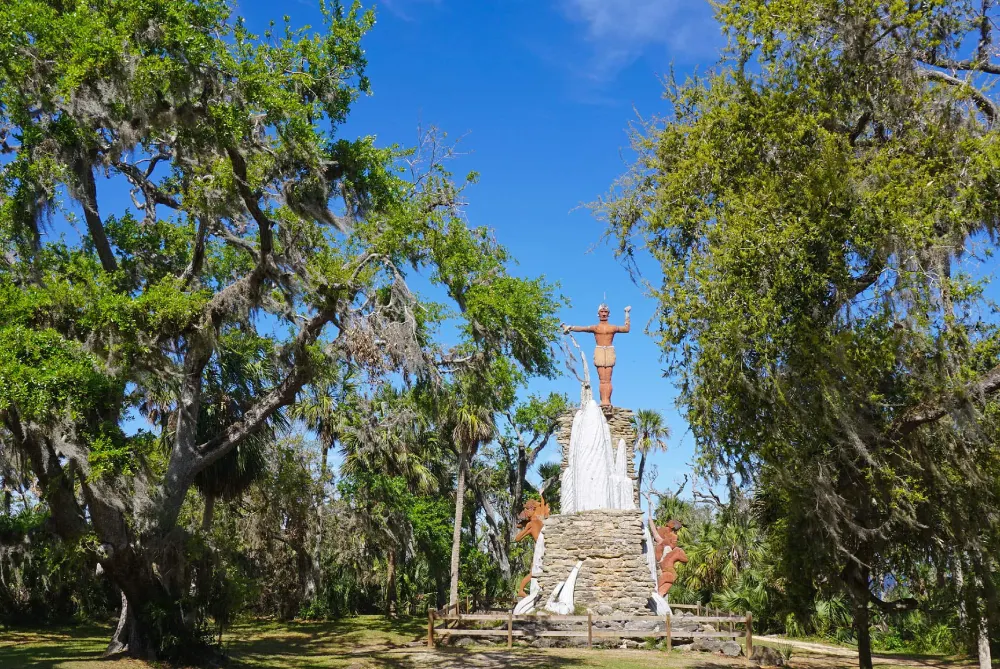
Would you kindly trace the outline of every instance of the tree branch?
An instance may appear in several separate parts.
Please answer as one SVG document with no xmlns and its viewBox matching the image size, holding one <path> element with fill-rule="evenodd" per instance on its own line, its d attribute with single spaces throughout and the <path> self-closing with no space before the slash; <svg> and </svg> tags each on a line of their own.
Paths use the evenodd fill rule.
<svg viewBox="0 0 1000 669">
<path fill-rule="evenodd" d="M 923 403 L 907 412 L 890 433 L 891 437 L 898 438 L 904 437 L 923 425 L 935 422 L 945 416 L 965 398 L 974 398 L 988 396 L 1000 390 L 1000 365 L 996 365 L 978 380 L 968 385 L 959 392 L 955 392 L 928 402 Z"/>
<path fill-rule="evenodd" d="M 924 54 L 918 54 L 917 59 L 924 64 L 954 71 L 968 71 L 981 72 L 991 74 L 1000 74 L 1000 65 L 985 61 L 969 59 L 965 60 L 957 60 L 938 57 L 933 54 L 922 53 Z"/>
<path fill-rule="evenodd" d="M 260 246 L 262 259 L 270 255 L 273 248 L 272 222 L 266 215 L 260 207 L 259 200 L 249 188 L 246 161 L 237 149 L 229 147 L 227 152 L 234 170 L 235 182 L 239 193 L 251 215 L 257 223 L 259 228 Z"/>
<path fill-rule="evenodd" d="M 156 205 L 163 205 L 175 209 L 181 209 L 181 203 L 173 196 L 163 192 L 160 188 L 151 182 L 148 178 L 159 157 L 155 157 L 151 162 L 150 169 L 144 173 L 136 166 L 125 162 L 115 161 L 111 164 L 126 176 L 126 177 L 134 186 L 142 191 L 147 201 L 146 208 L 151 204 Z"/>
<path fill-rule="evenodd" d="M 60 464 L 58 456 L 49 445 L 43 443 L 30 428 L 22 423 L 16 411 L 8 409 L 0 413 L 0 419 L 11 435 L 15 447 L 27 456 L 29 462 L 43 492 L 43 496 L 50 511 L 54 527 L 61 538 L 71 541 L 83 536 L 87 529 L 87 525 L 84 514 L 77 502 L 72 481 Z"/>
<path fill-rule="evenodd" d="M 247 411 L 242 418 L 229 426 L 217 437 L 201 444 L 196 448 L 200 456 L 197 470 L 202 470 L 219 459 L 259 427 L 279 409 L 293 402 L 296 394 L 305 384 L 309 376 L 308 353 L 307 348 L 316 341 L 325 325 L 333 319 L 334 311 L 328 308 L 322 310 L 308 320 L 299 332 L 293 345 L 294 354 L 292 369 L 281 382 Z"/>
<path fill-rule="evenodd" d="M 1000 111 L 994 103 L 981 91 L 969 82 L 943 72 L 934 70 L 920 69 L 920 74 L 930 80 L 945 83 L 955 87 L 961 89 L 967 93 L 973 102 L 988 119 L 991 125 L 995 122 Z"/>
<path fill-rule="evenodd" d="M 98 212 L 96 185 L 92 167 L 85 163 L 82 158 L 74 160 L 72 168 L 79 182 L 79 188 L 76 194 L 83 207 L 85 220 L 103 268 L 107 272 L 117 271 L 118 265 L 103 227 L 103 223 Z"/>
<path fill-rule="evenodd" d="M 919 602 L 916 598 L 909 597 L 889 602 L 883 600 L 879 598 L 873 593 L 869 592 L 870 600 L 877 608 L 886 613 L 894 613 L 910 611 L 919 608 Z"/>
<path fill-rule="evenodd" d="M 181 276 L 182 283 L 186 285 L 200 272 L 204 260 L 206 235 L 208 226 L 204 219 L 199 219 L 198 223 L 194 249 L 192 255 L 192 259 Z"/>
</svg>

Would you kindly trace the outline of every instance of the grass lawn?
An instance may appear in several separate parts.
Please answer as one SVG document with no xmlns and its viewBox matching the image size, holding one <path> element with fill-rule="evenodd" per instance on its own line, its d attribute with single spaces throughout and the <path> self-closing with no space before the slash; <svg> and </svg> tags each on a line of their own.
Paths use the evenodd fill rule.
<svg viewBox="0 0 1000 669">
<path fill-rule="evenodd" d="M 598 669 L 668 668 L 673 669 L 726 669 L 746 666 L 743 660 L 698 653 L 673 652 L 669 654 L 657 650 L 544 649 L 516 648 L 512 651 L 490 647 L 428 649 L 420 643 L 426 635 L 426 621 L 419 619 L 392 623 L 379 616 L 364 616 L 333 622 L 293 622 L 253 621 L 234 626 L 222 640 L 235 668 L 313 669 L 328 668 L 371 669 L 382 667 L 393 669 L 457 669 L 461 667 L 479 667 L 485 669 L 558 669 L 574 667 Z M 109 662 L 99 659 L 112 630 L 111 625 L 82 625 L 34 630 L 0 629 L 0 669 L 150 669 L 150 664 L 131 660 Z M 818 656 L 794 651 L 789 666 L 807 669 L 833 669 L 856 666 L 856 661 L 849 658 Z M 943 658 L 916 658 L 894 657 L 877 660 L 875 664 L 926 669 L 930 667 L 966 667 L 970 663 L 949 661 Z"/>
</svg>

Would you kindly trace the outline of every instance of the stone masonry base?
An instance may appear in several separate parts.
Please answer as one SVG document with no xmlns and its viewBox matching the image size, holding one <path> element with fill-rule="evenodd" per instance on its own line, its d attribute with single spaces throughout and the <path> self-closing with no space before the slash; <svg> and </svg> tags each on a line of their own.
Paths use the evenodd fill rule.
<svg viewBox="0 0 1000 669">
<path fill-rule="evenodd" d="M 544 524 L 545 549 L 541 576 L 537 577 L 541 590 L 539 609 L 545 604 L 558 582 L 566 579 L 578 560 L 583 562 L 577 579 L 574 600 L 578 610 L 586 609 L 595 614 L 606 615 L 614 613 L 632 614 L 648 612 L 647 603 L 654 587 L 650 575 L 644 551 L 651 548 L 645 546 L 640 510 L 614 510 L 604 509 L 549 517 Z"/>
</svg>

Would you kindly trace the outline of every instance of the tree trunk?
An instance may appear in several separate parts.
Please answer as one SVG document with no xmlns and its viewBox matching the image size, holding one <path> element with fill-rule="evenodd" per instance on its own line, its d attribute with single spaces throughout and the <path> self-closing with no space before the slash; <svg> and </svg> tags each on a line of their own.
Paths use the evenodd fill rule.
<svg viewBox="0 0 1000 669">
<path fill-rule="evenodd" d="M 870 617 L 869 605 L 871 600 L 870 582 L 870 567 L 867 566 L 867 562 L 863 565 L 852 559 L 845 567 L 842 576 L 853 603 L 854 613 L 854 625 L 858 646 L 859 669 L 873 669 L 871 650 Z M 862 557 L 865 553 L 863 550 L 858 552 Z"/>
<path fill-rule="evenodd" d="M 216 498 L 214 494 L 206 494 L 204 497 L 204 508 L 201 528 L 204 533 L 210 533 L 214 519 L 214 513 Z"/>
<path fill-rule="evenodd" d="M 470 543 L 473 547 L 478 546 L 478 538 L 477 534 L 478 530 L 477 524 L 478 514 L 478 502 L 474 496 L 472 500 L 470 500 L 471 504 L 470 513 Z"/>
<path fill-rule="evenodd" d="M 453 533 L 453 541 L 451 559 L 451 577 L 449 597 L 449 609 L 457 607 L 458 601 L 461 532 L 463 522 L 464 512 L 465 482 L 467 463 L 466 449 L 459 447 L 459 463 L 456 490 L 455 515 Z"/>
<path fill-rule="evenodd" d="M 397 599 L 396 576 L 396 555 L 395 546 L 389 549 L 387 556 L 387 585 L 386 610 L 389 617 L 395 617 L 397 613 Z"/>
<path fill-rule="evenodd" d="M 638 469 L 637 474 L 637 481 L 636 486 L 640 503 L 642 498 L 641 490 L 644 473 L 645 462 L 646 456 L 646 452 L 642 451 L 640 456 L 640 460 Z"/>
<path fill-rule="evenodd" d="M 514 527 L 517 523 L 517 519 L 523 508 L 523 499 L 526 479 L 527 463 L 527 455 L 524 446 L 519 444 L 517 468 L 515 480 L 515 487 L 512 498 L 512 507 L 513 525 L 511 529 L 512 533 L 515 533 Z"/>
<path fill-rule="evenodd" d="M 326 501 L 326 484 L 328 473 L 328 454 L 332 444 L 328 442 L 322 447 L 319 492 L 316 506 L 317 510 L 317 529 L 312 552 L 311 571 L 307 585 L 307 590 L 311 589 L 313 596 L 320 596 L 323 586 L 321 562 L 321 553 L 325 531 Z"/>
<path fill-rule="evenodd" d="M 978 559 L 974 563 L 975 582 L 975 591 L 974 598 L 977 622 L 977 653 L 980 669 L 991 669 L 991 652 L 989 634 L 989 612 L 990 608 L 989 601 L 983 601 L 985 596 L 988 600 L 989 595 L 984 590 L 984 583 L 992 577 L 988 570 L 984 578 L 984 566 Z M 984 13 L 987 7 L 984 1 Z"/>
<path fill-rule="evenodd" d="M 105 652 L 105 657 L 125 655 L 146 660 L 154 660 L 156 656 L 156 650 L 157 644 L 147 630 L 140 623 L 135 613 L 135 606 L 130 606 L 126 595 L 122 591 L 121 598 L 121 607 L 118 625 Z"/>
<path fill-rule="evenodd" d="M 979 664 L 979 669 L 991 669 L 991 652 L 989 634 L 988 616 L 983 611 L 980 616 L 978 631 L 977 647 Z"/>
<path fill-rule="evenodd" d="M 974 592 L 970 593 L 966 591 L 964 573 L 964 566 L 965 555 L 964 551 L 955 557 L 953 565 L 953 579 L 958 595 L 958 617 L 960 630 L 968 631 L 971 624 L 976 624 L 975 632 L 971 635 L 976 641 L 976 652 L 978 657 L 980 669 L 991 669 L 991 651 L 989 637 L 989 622 L 987 613 L 988 607 L 982 606 L 980 594 L 982 582 L 977 576 L 974 580 L 975 584 Z M 967 602 L 972 604 L 973 611 L 969 614 Z"/>
<path fill-rule="evenodd" d="M 178 604 L 178 598 L 166 590 L 162 582 L 147 565 L 141 551 L 130 551 L 115 555 L 102 563 L 110 579 L 119 587 L 121 594 L 121 607 L 118 624 L 106 649 L 105 655 L 127 656 L 148 661 L 155 660 L 162 650 L 177 651 L 195 656 L 199 651 L 198 636 L 192 620 L 185 618 Z M 169 546 L 162 554 L 165 558 L 161 566 L 165 571 L 181 571 L 180 565 L 175 564 L 167 557 L 174 548 Z M 164 639 L 169 639 L 172 647 L 164 650 Z"/>
<path fill-rule="evenodd" d="M 873 669 L 873 665 L 871 649 L 870 620 L 869 604 L 867 600 L 863 602 L 859 602 L 856 594 L 854 621 L 855 629 L 857 637 L 858 647 L 859 669 Z"/>
</svg>

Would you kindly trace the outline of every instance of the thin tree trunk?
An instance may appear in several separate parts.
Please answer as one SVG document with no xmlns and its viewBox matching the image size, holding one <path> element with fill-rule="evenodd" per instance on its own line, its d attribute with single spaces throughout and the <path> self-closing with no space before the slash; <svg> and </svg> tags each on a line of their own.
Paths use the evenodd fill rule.
<svg viewBox="0 0 1000 669">
<path fill-rule="evenodd" d="M 964 636 L 969 628 L 969 614 L 967 608 L 967 593 L 965 589 L 963 554 L 960 553 L 954 557 L 953 568 L 953 580 L 958 595 L 957 599 L 958 607 L 957 613 L 959 628 L 962 632 Z"/>
<path fill-rule="evenodd" d="M 317 524 L 316 534 L 311 553 L 310 569 L 306 582 L 306 598 L 312 599 L 320 595 L 323 585 L 321 563 L 321 552 L 325 531 L 326 509 L 326 484 L 328 473 L 328 455 L 331 445 L 328 441 L 322 448 L 321 457 L 320 482 L 318 496 L 316 502 Z"/>
<path fill-rule="evenodd" d="M 642 451 L 640 455 L 640 460 L 637 475 L 637 481 L 636 485 L 639 499 L 642 500 L 641 490 L 644 473 L 646 455 L 646 451 Z"/>
<path fill-rule="evenodd" d="M 396 565 L 396 552 L 394 546 L 388 551 L 387 558 L 387 604 L 386 609 L 389 617 L 395 617 L 397 613 Z"/>
<path fill-rule="evenodd" d="M 122 591 L 121 596 L 121 607 L 118 624 L 110 642 L 105 652 L 105 657 L 118 656 L 126 654 L 132 657 L 149 660 L 155 659 L 156 653 L 155 644 L 143 631 L 134 613 L 134 607 L 130 606 L 126 595 Z"/>
<path fill-rule="evenodd" d="M 471 501 L 470 516 L 470 543 L 473 547 L 478 546 L 478 539 L 477 534 L 478 530 L 477 523 L 479 506 L 478 501 L 474 496 Z"/>
<path fill-rule="evenodd" d="M 206 533 L 210 532 L 214 519 L 214 513 L 216 498 L 214 494 L 206 494 L 204 497 L 204 508 L 202 522 L 202 531 Z"/>
<path fill-rule="evenodd" d="M 459 463 L 456 490 L 455 517 L 453 532 L 453 541 L 451 559 L 451 577 L 449 597 L 449 609 L 457 607 L 458 601 L 461 532 L 463 522 L 464 510 L 465 481 L 467 462 L 467 454 L 465 448 L 459 447 Z"/>
<path fill-rule="evenodd" d="M 523 446 L 519 444 L 518 451 L 518 455 L 517 470 L 515 480 L 515 489 L 513 490 L 512 505 L 512 515 L 516 526 L 517 518 L 523 509 L 523 499 L 525 486 L 527 466 L 527 455 Z M 515 531 L 512 525 L 512 533 Z"/>
</svg>

